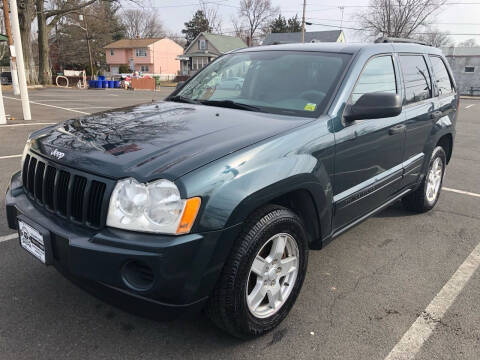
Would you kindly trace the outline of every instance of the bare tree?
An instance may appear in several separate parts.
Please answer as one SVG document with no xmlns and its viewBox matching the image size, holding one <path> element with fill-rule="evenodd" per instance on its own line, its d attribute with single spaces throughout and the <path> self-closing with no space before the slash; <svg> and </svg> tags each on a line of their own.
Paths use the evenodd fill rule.
<svg viewBox="0 0 480 360">
<path fill-rule="evenodd" d="M 359 16 L 359 21 L 363 28 L 372 36 L 399 37 L 407 38 L 422 28 L 430 25 L 432 17 L 432 13 L 445 4 L 446 0 L 370 0 L 368 9 Z"/>
<path fill-rule="evenodd" d="M 222 29 L 222 18 L 218 11 L 218 5 L 215 7 L 209 5 L 210 3 L 204 0 L 199 0 L 200 8 L 208 21 L 209 26 L 211 27 L 212 31 L 217 33 L 221 33 Z"/>
<path fill-rule="evenodd" d="M 126 37 L 131 39 L 138 38 L 148 38 L 163 37 L 165 34 L 162 23 L 160 22 L 158 14 L 149 10 L 141 9 L 126 9 L 122 15 L 124 28 L 125 28 Z"/>
<path fill-rule="evenodd" d="M 103 1 L 114 2 L 119 0 L 52 0 L 48 1 L 44 0 L 23 0 L 18 3 L 21 38 L 23 44 L 32 44 L 32 23 L 37 16 L 38 33 L 39 71 L 39 76 L 41 84 L 47 84 L 51 83 L 51 72 L 49 64 L 49 49 L 48 42 L 49 34 L 58 22 L 66 15 L 80 10 L 98 1 Z M 23 50 L 28 83 L 37 83 L 34 65 L 32 47 L 24 45 Z M 44 7 L 47 3 L 48 8 Z"/>
<path fill-rule="evenodd" d="M 186 44 L 186 39 L 181 35 L 177 33 L 171 32 L 165 34 L 165 36 L 174 41 L 181 46 L 185 48 Z"/>
<path fill-rule="evenodd" d="M 461 47 L 474 47 L 479 46 L 474 38 L 469 38 L 471 39 L 468 39 L 459 43 L 458 46 Z"/>
<path fill-rule="evenodd" d="M 233 35 L 236 37 L 240 38 L 246 43 L 248 42 L 249 32 L 248 30 L 237 17 L 232 16 L 231 21 L 233 28 Z"/>
<path fill-rule="evenodd" d="M 3 59 L 8 53 L 8 43 L 6 42 L 1 42 L 0 45 L 0 60 L 4 60 Z M 0 18 L 0 31 L 3 35 L 4 34 L 6 33 L 4 19 L 1 15 Z"/>
<path fill-rule="evenodd" d="M 443 32 L 435 28 L 426 28 L 425 31 L 421 33 L 416 36 L 417 39 L 423 41 L 432 46 L 437 47 L 445 47 L 453 45 L 453 41 L 450 37 L 448 32 Z"/>
<path fill-rule="evenodd" d="M 248 31 L 248 36 L 251 42 L 253 39 L 258 29 L 259 31 L 276 16 L 279 12 L 279 8 L 272 6 L 271 0 L 241 0 L 239 12 L 240 18 L 246 22 Z M 249 45 L 251 45 L 250 41 Z"/>
</svg>

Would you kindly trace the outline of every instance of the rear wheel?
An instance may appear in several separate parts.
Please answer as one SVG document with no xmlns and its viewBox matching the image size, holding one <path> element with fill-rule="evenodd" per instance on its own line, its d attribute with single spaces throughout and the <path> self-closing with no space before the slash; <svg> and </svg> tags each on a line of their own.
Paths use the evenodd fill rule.
<svg viewBox="0 0 480 360">
<path fill-rule="evenodd" d="M 294 303 L 300 291 L 305 276 L 307 264 L 307 240 L 302 223 L 296 214 L 285 208 L 277 206 L 269 206 L 253 214 L 244 231 L 239 237 L 225 266 L 220 279 L 207 307 L 207 313 L 216 325 L 237 337 L 246 338 L 260 335 L 276 327 L 287 315 Z"/>
<path fill-rule="evenodd" d="M 438 145 L 432 153 L 427 173 L 418 189 L 414 192 L 409 194 L 402 199 L 402 203 L 406 209 L 417 212 L 425 212 L 431 210 L 436 204 L 440 195 L 446 163 L 446 155 L 444 149 Z"/>
</svg>

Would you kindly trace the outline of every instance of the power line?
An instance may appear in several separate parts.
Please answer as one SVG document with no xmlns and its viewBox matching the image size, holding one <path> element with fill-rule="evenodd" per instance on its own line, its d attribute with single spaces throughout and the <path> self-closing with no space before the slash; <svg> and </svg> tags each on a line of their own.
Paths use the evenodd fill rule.
<svg viewBox="0 0 480 360">
<path fill-rule="evenodd" d="M 198 7 L 201 5 L 197 2 L 195 3 L 187 3 L 171 5 L 161 5 L 157 6 L 152 5 L 146 6 L 141 5 L 135 6 L 122 6 L 123 8 L 128 9 L 142 8 L 145 9 L 155 9 L 174 8 L 189 7 L 193 6 Z M 206 1 L 208 2 L 204 2 L 204 4 L 209 4 L 221 6 L 226 7 L 236 8 L 238 9 L 239 7 L 234 5 L 223 3 L 225 2 L 217 1 Z"/>
<path fill-rule="evenodd" d="M 329 9 L 342 7 L 347 8 L 375 8 L 378 6 L 372 5 L 346 5 L 341 4 L 337 5 L 325 5 L 320 7 L 325 8 L 329 8 Z M 432 6 L 439 6 L 460 5 L 480 5 L 480 2 L 447 2 L 445 3 L 438 3 L 436 4 L 432 3 Z M 401 4 L 392 4 L 392 6 L 400 7 L 404 6 Z M 314 5 L 316 4 L 307 3 L 307 5 Z"/>
<path fill-rule="evenodd" d="M 450 33 L 447 35 L 460 36 L 480 36 L 480 33 Z M 336 25 L 325 24 L 308 22 L 305 24 L 310 25 L 315 25 L 329 27 L 340 28 L 340 26 Z M 360 31 L 368 31 L 368 29 L 361 28 L 345 27 L 345 26 L 342 28 L 346 29 Z M 425 35 L 436 34 L 436 32 L 415 32 L 416 35 Z"/>
<path fill-rule="evenodd" d="M 436 22 L 435 25 L 456 25 L 475 26 L 480 26 L 480 23 L 465 23 L 445 22 Z M 308 17 L 307 20 L 319 21 L 323 21 L 340 22 L 342 21 L 341 19 L 336 19 L 318 18 L 314 18 Z M 353 20 L 343 20 L 343 23 L 344 22 L 352 23 L 356 23 L 359 21 Z"/>
</svg>

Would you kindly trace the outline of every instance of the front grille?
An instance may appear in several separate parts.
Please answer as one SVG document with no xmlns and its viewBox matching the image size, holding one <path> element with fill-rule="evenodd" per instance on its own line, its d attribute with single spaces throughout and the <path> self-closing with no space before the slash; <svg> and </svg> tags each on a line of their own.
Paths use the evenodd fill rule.
<svg viewBox="0 0 480 360">
<path fill-rule="evenodd" d="M 58 215 L 74 222 L 83 224 L 89 227 L 95 228 L 99 228 L 104 225 L 108 203 L 107 192 L 110 188 L 108 180 L 100 178 L 71 169 L 63 167 L 39 157 L 38 158 L 31 154 L 27 154 L 25 158 L 22 171 L 22 178 L 24 189 L 29 197 L 37 204 Z"/>
</svg>

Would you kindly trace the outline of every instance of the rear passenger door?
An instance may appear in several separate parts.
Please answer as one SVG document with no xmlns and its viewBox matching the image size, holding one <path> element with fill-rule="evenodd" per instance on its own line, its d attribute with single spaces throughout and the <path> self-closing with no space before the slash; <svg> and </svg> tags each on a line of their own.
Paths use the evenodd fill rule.
<svg viewBox="0 0 480 360">
<path fill-rule="evenodd" d="M 402 161 L 404 150 L 405 132 L 404 117 L 403 113 L 395 117 L 375 119 L 359 120 L 344 124 L 343 128 L 335 133 L 335 160 L 334 193 L 335 214 L 333 227 L 337 230 L 361 217 L 384 203 L 400 189 L 403 170 Z M 375 92 L 388 92 L 402 94 L 399 78 L 393 55 L 389 54 L 382 54 L 369 59 L 365 65 L 357 81 L 349 100 L 349 104 L 354 104 L 363 94 Z"/>
<path fill-rule="evenodd" d="M 404 82 L 404 102 L 403 111 L 406 117 L 406 138 L 404 159 L 405 176 L 403 185 L 407 185 L 416 181 L 421 173 L 425 158 L 431 154 L 425 154 L 427 142 L 437 115 L 436 108 L 436 101 L 433 96 L 433 91 L 431 77 L 424 54 L 399 54 L 400 65 Z"/>
</svg>

